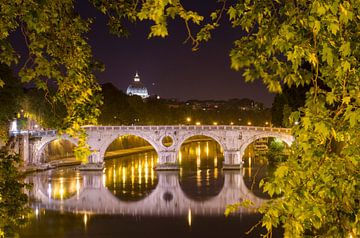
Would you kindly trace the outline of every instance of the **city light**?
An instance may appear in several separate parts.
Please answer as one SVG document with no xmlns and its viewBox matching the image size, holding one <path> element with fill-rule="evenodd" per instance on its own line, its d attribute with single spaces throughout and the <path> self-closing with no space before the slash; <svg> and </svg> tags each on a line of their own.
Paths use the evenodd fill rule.
<svg viewBox="0 0 360 238">
<path fill-rule="evenodd" d="M 213 122 L 213 125 L 218 125 L 218 123 L 217 122 Z"/>
<path fill-rule="evenodd" d="M 201 123 L 200 122 L 196 122 L 196 125 L 201 125 Z"/>
<path fill-rule="evenodd" d="M 186 120 L 187 122 L 191 122 L 191 118 L 189 117 L 187 117 Z"/>
<path fill-rule="evenodd" d="M 246 124 L 249 126 L 253 125 L 252 124 L 250 121 Z"/>
</svg>

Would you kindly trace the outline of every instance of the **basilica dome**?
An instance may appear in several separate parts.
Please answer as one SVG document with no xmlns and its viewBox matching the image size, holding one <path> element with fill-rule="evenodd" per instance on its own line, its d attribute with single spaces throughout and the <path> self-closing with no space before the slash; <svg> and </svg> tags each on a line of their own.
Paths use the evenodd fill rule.
<svg viewBox="0 0 360 238">
<path fill-rule="evenodd" d="M 131 96 L 133 95 L 137 95 L 143 98 L 143 99 L 149 97 L 149 95 L 146 87 L 140 82 L 140 78 L 138 74 L 139 73 L 136 73 L 134 79 L 134 80 L 128 87 L 126 93 Z"/>
</svg>

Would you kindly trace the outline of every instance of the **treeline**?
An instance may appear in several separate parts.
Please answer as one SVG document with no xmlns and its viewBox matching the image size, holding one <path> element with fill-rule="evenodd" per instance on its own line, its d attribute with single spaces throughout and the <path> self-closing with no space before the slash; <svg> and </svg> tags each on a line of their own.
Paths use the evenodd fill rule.
<svg viewBox="0 0 360 238">
<path fill-rule="evenodd" d="M 243 108 L 244 101 L 252 101 L 247 99 L 242 100 L 234 99 L 225 102 L 221 102 L 216 108 L 194 108 L 194 104 L 176 102 L 174 107 L 174 100 L 160 99 L 153 97 L 144 100 L 137 96 L 129 96 L 124 93 L 108 82 L 107 84 L 102 85 L 103 103 L 100 109 L 101 114 L 97 122 L 101 125 L 165 125 L 194 124 L 199 121 L 202 124 L 222 124 L 247 125 L 251 122 L 251 125 L 260 126 L 270 125 L 271 119 L 271 114 L 270 109 L 259 107 L 255 109 Z M 22 102 L 22 107 L 27 116 L 33 119 L 45 128 L 61 128 L 61 121 L 66 115 L 66 111 L 63 105 L 59 104 L 50 96 L 55 92 L 46 92 L 35 89 L 26 89 L 24 95 Z"/>
</svg>

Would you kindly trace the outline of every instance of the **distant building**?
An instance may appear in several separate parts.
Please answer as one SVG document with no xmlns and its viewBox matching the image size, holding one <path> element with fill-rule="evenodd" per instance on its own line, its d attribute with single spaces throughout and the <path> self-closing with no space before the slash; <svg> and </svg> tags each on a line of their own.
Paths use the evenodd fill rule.
<svg viewBox="0 0 360 238">
<path fill-rule="evenodd" d="M 144 99 L 149 97 L 149 95 L 147 89 L 140 81 L 140 77 L 139 77 L 138 73 L 136 73 L 134 79 L 134 80 L 128 87 L 126 93 L 131 96 L 133 95 L 137 95 L 143 98 Z"/>
</svg>

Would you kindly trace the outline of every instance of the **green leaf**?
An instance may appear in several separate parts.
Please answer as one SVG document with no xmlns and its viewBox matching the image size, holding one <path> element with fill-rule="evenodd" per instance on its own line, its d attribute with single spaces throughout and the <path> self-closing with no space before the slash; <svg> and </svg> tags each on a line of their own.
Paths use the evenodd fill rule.
<svg viewBox="0 0 360 238">
<path fill-rule="evenodd" d="M 337 23 L 330 23 L 329 27 L 328 27 L 332 34 L 336 35 L 339 30 L 339 24 Z"/>
<path fill-rule="evenodd" d="M 333 66 L 333 61 L 334 57 L 332 51 L 332 49 L 326 44 L 324 44 L 322 50 L 322 61 L 324 62 L 328 62 L 326 63 L 330 66 Z"/>
<path fill-rule="evenodd" d="M 342 44 L 339 50 L 340 51 L 342 56 L 345 57 L 349 55 L 350 55 L 351 51 L 350 44 L 350 42 L 346 42 Z"/>
</svg>

